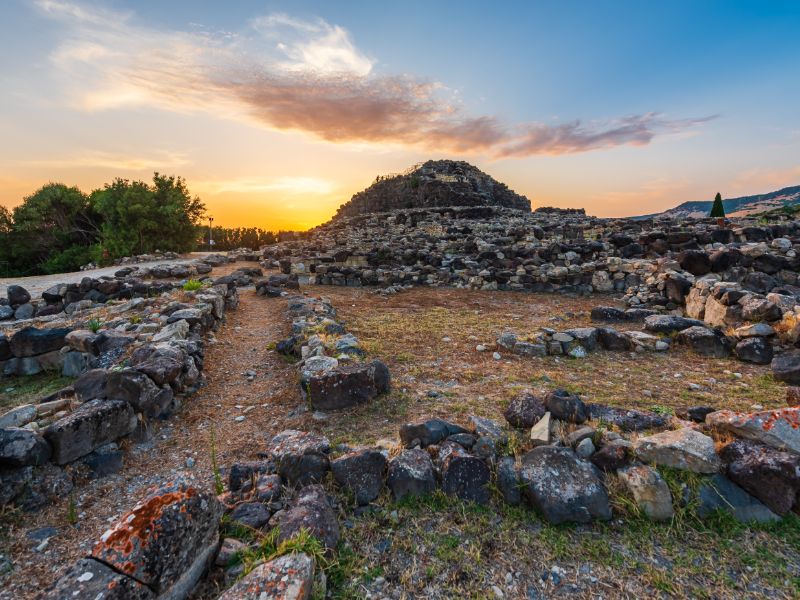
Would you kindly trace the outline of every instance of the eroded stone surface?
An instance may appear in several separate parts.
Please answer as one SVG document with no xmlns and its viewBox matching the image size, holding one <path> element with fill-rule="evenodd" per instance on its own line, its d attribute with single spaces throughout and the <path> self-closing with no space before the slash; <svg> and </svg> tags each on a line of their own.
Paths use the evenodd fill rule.
<svg viewBox="0 0 800 600">
<path fill-rule="evenodd" d="M 302 553 L 285 555 L 260 565 L 222 594 L 218 600 L 308 600 L 311 594 L 314 578 L 314 562 L 312 558 Z"/>
<path fill-rule="evenodd" d="M 713 440 L 709 437 L 691 428 L 683 428 L 672 431 L 667 431 L 637 439 L 634 443 L 634 448 L 637 455 L 643 461 L 700 473 L 715 473 L 720 470 L 721 463 L 716 453 Z"/>
<path fill-rule="evenodd" d="M 752 413 L 739 413 L 728 410 L 713 412 L 706 416 L 706 423 L 712 426 L 732 432 L 742 437 L 758 441 L 779 450 L 787 450 L 800 455 L 800 407 L 790 407 L 781 409 L 759 411 Z"/>
</svg>

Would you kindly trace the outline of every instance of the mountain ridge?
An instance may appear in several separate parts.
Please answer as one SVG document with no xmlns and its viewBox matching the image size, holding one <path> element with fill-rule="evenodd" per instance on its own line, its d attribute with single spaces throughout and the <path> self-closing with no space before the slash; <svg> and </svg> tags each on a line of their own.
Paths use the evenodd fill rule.
<svg viewBox="0 0 800 600">
<path fill-rule="evenodd" d="M 758 214 L 786 206 L 800 205 L 800 185 L 784 187 L 776 191 L 722 200 L 727 217 L 741 217 Z M 687 201 L 673 208 L 657 213 L 631 217 L 635 219 L 656 218 L 660 217 L 667 218 L 701 218 L 708 217 L 714 200 L 708 201 Z"/>
</svg>

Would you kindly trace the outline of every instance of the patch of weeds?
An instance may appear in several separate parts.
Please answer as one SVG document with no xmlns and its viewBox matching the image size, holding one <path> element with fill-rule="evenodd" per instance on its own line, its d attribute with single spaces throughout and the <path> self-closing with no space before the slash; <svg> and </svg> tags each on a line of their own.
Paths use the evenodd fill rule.
<svg viewBox="0 0 800 600">
<path fill-rule="evenodd" d="M 93 332 L 93 333 L 97 333 L 102 327 L 103 323 L 99 318 L 93 318 L 88 320 L 87 324 L 87 328 Z"/>
<path fill-rule="evenodd" d="M 217 460 L 216 437 L 216 431 L 214 426 L 212 425 L 210 429 L 210 454 L 216 495 L 221 495 L 224 491 L 224 487 L 219 466 Z"/>
<path fill-rule="evenodd" d="M 670 416 L 674 415 L 674 410 L 671 406 L 657 405 L 653 405 L 648 409 L 652 412 L 664 416 Z"/>
<path fill-rule="evenodd" d="M 137 324 L 141 323 L 142 319 L 140 315 L 133 315 L 129 317 L 129 322 L 132 324 Z"/>
<path fill-rule="evenodd" d="M 69 494 L 68 500 L 66 518 L 67 523 L 74 526 L 78 521 L 77 505 L 73 494 Z"/>
<path fill-rule="evenodd" d="M 42 398 L 71 384 L 73 379 L 68 377 L 64 377 L 58 372 L 43 372 L 36 375 L 5 378 L 0 383 L 0 413 L 13 407 L 31 403 L 36 403 Z"/>
<path fill-rule="evenodd" d="M 184 291 L 195 291 L 202 288 L 204 284 L 198 280 L 193 279 L 189 279 L 182 287 Z"/>
</svg>

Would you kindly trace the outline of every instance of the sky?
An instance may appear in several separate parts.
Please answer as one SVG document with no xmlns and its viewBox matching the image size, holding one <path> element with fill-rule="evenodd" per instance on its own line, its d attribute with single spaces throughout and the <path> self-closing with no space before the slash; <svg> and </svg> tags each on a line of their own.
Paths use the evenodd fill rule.
<svg viewBox="0 0 800 600">
<path fill-rule="evenodd" d="M 429 158 L 467 160 L 531 200 L 534 206 L 586 207 L 588 213 L 607 217 L 652 213 L 688 201 L 764 193 L 800 182 L 800 1 L 577 2 L 408 1 L 391 3 L 350 1 L 50 0 L 0 0 L 0 204 L 13 207 L 46 182 L 58 181 L 90 191 L 117 178 L 149 180 L 154 172 L 185 177 L 192 193 L 202 197 L 216 225 L 305 230 L 330 218 L 339 206 L 382 174 L 397 172 Z"/>
</svg>

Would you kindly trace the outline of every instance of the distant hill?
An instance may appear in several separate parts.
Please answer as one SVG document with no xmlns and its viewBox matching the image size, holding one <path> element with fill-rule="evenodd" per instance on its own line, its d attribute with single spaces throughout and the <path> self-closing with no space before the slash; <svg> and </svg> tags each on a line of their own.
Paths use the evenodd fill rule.
<svg viewBox="0 0 800 600">
<path fill-rule="evenodd" d="M 731 217 L 742 217 L 761 213 L 777 209 L 787 205 L 792 206 L 800 205 L 800 186 L 792 186 L 768 193 L 723 200 L 726 216 Z M 644 216 L 636 218 L 662 217 L 669 218 L 701 218 L 709 216 L 713 201 L 691 201 L 685 202 L 674 208 L 663 212 Z"/>
<path fill-rule="evenodd" d="M 524 196 L 518 194 L 469 163 L 463 161 L 441 160 L 430 160 L 414 166 L 404 172 L 376 178 L 375 182 L 366 189 L 354 195 L 350 201 L 339 208 L 336 217 L 351 217 L 363 214 L 383 212 L 401 209 L 456 206 L 498 206 L 526 211 L 531 211 L 530 201 Z"/>
</svg>

